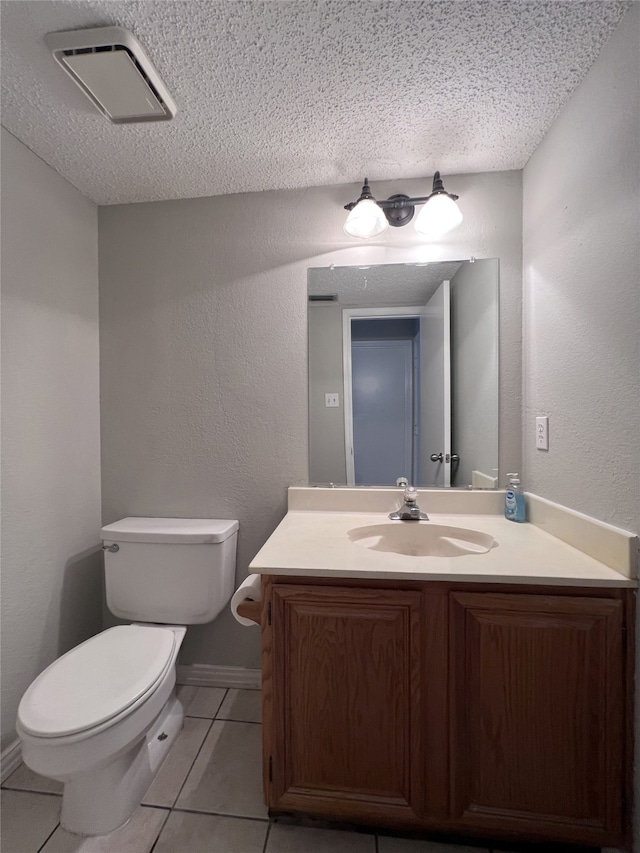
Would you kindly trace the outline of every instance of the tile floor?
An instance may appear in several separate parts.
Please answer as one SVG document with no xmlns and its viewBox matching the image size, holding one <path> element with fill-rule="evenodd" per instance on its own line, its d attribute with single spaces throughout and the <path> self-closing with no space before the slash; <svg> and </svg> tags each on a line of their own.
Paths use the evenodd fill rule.
<svg viewBox="0 0 640 853">
<path fill-rule="evenodd" d="M 69 834 L 59 824 L 61 784 L 35 775 L 23 764 L 3 784 L 0 847 L 2 853 L 161 853 L 489 853 L 489 848 L 453 845 L 359 832 L 303 826 L 280 820 L 269 820 L 263 801 L 261 788 L 260 691 L 182 686 L 178 691 L 186 711 L 185 725 L 140 806 L 125 826 L 107 836 L 84 838 Z"/>
</svg>

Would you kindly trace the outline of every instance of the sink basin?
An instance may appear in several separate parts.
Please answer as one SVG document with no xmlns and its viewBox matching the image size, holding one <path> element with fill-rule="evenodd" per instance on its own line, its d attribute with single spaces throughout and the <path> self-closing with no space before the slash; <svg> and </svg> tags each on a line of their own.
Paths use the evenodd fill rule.
<svg viewBox="0 0 640 853">
<path fill-rule="evenodd" d="M 412 521 L 400 521 L 354 528 L 348 531 L 349 540 L 363 547 L 373 550 L 415 557 L 421 556 L 451 557 L 486 553 L 498 544 L 491 535 L 478 531 L 452 526 Z"/>
</svg>

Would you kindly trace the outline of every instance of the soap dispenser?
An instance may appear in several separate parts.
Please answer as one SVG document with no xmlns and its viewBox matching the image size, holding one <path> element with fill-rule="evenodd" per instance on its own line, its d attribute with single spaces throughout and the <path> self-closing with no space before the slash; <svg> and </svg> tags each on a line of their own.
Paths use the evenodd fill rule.
<svg viewBox="0 0 640 853">
<path fill-rule="evenodd" d="M 520 488 L 520 481 L 517 473 L 509 473 L 506 475 L 510 478 L 505 497 L 505 517 L 509 520 L 517 522 L 526 522 L 526 509 L 524 496 Z"/>
</svg>

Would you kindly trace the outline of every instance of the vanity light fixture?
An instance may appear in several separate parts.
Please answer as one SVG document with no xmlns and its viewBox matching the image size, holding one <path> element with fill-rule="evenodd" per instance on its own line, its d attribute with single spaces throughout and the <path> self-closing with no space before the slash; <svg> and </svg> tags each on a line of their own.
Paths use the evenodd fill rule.
<svg viewBox="0 0 640 853">
<path fill-rule="evenodd" d="M 356 202 L 352 202 L 344 206 L 349 213 L 343 229 L 347 235 L 365 239 L 375 237 L 383 233 L 389 225 L 393 227 L 402 227 L 413 219 L 416 205 L 424 205 L 415 222 L 415 229 L 422 235 L 433 238 L 441 236 L 459 225 L 463 218 L 456 202 L 458 196 L 445 191 L 440 175 L 437 170 L 434 175 L 432 191 L 429 196 L 412 198 L 403 194 L 395 194 L 385 200 L 375 201 L 366 177 L 360 196 Z"/>
</svg>

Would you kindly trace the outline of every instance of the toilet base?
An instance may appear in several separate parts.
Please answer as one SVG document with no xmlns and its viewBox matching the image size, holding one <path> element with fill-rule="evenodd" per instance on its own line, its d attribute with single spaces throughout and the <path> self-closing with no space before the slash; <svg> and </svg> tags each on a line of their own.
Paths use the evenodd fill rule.
<svg viewBox="0 0 640 853">
<path fill-rule="evenodd" d="M 73 833 L 88 836 L 108 834 L 126 823 L 140 803 L 166 755 L 180 732 L 184 716 L 182 705 L 173 694 L 155 722 L 142 740 L 107 764 L 73 778 L 64 785 L 61 819 L 63 828 Z"/>
</svg>

